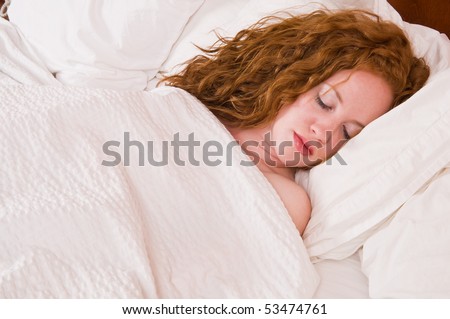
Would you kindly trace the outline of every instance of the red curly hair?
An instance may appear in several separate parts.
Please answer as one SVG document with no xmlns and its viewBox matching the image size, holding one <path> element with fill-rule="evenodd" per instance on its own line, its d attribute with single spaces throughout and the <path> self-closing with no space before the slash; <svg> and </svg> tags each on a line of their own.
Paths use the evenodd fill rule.
<svg viewBox="0 0 450 319">
<path fill-rule="evenodd" d="M 196 97 L 204 104 L 224 123 L 232 127 L 248 128 L 266 124 L 274 119 L 281 107 L 296 100 L 299 95 L 318 85 L 340 70 L 353 69 L 364 69 L 382 76 L 389 84 L 394 94 L 393 107 L 403 102 L 423 86 L 429 75 L 429 69 L 423 59 L 414 56 L 409 40 L 401 29 L 393 23 L 384 21 L 378 16 L 367 11 L 355 10 L 329 11 L 319 10 L 308 14 L 283 18 L 272 16 L 264 18 L 248 28 L 239 32 L 234 38 L 224 38 L 219 36 L 219 40 L 209 49 L 202 49 L 204 54 L 189 60 L 181 73 L 165 77 L 162 81 L 171 86 L 182 88 Z"/>
</svg>

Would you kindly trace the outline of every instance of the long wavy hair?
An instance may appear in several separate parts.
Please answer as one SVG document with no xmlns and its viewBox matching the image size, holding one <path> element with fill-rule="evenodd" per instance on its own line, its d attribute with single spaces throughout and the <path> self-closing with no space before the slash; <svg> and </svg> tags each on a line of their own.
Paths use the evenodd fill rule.
<svg viewBox="0 0 450 319">
<path fill-rule="evenodd" d="M 296 100 L 299 95 L 316 86 L 340 70 L 353 69 L 363 69 L 381 75 L 390 85 L 394 94 L 393 107 L 403 102 L 423 86 L 429 75 L 429 69 L 423 59 L 415 57 L 408 39 L 399 27 L 370 12 L 358 10 L 333 11 L 319 10 L 308 14 L 283 18 L 272 16 L 264 18 L 248 28 L 241 31 L 233 38 L 224 38 L 220 36 L 217 42 L 210 48 L 202 49 L 203 53 L 188 61 L 180 73 L 162 78 L 168 85 L 182 88 L 196 97 L 204 104 L 224 123 L 232 127 L 249 128 L 268 123 L 275 118 L 281 107 Z"/>
</svg>

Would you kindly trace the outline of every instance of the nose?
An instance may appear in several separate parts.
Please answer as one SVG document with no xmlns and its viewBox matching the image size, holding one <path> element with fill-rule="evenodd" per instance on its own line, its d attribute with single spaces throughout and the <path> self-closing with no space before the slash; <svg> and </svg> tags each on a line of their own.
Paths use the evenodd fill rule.
<svg viewBox="0 0 450 319">
<path fill-rule="evenodd" d="M 333 123 L 330 121 L 326 122 L 328 123 L 317 121 L 311 125 L 311 132 L 314 138 L 323 145 L 327 144 L 331 141 L 332 137 L 336 132 L 337 131 L 339 126 L 338 123 Z"/>
<path fill-rule="evenodd" d="M 326 129 L 325 129 L 318 123 L 314 123 L 316 124 L 311 125 L 311 131 L 313 135 L 313 138 L 321 144 L 323 145 L 327 143 Z"/>
</svg>

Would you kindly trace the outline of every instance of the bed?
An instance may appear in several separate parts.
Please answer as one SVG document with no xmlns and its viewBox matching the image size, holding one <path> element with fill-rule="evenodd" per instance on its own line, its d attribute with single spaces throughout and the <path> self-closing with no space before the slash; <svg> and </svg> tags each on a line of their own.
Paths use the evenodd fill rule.
<svg viewBox="0 0 450 319">
<path fill-rule="evenodd" d="M 370 0 L 311 1 L 305 0 L 262 1 L 246 0 L 137 1 L 123 6 L 122 1 L 7 0 L 7 19 L 0 19 L 0 151 L 0 298 L 450 298 L 450 198 L 447 193 L 450 186 L 450 47 L 448 23 L 441 12 L 450 12 L 448 2 L 440 1 L 429 10 L 422 10 L 425 2 Z M 416 54 L 427 59 L 432 73 L 424 88 L 400 106 L 370 124 L 337 154 L 347 165 L 341 165 L 337 156 L 309 171 L 300 171 L 295 179 L 308 190 L 313 208 L 311 219 L 301 239 L 278 196 L 256 167 L 235 164 L 249 161 L 218 121 L 195 99 L 182 90 L 166 87 L 154 89 L 161 76 L 179 70 L 181 63 L 199 53 L 195 45 L 207 46 L 215 42 L 214 30 L 227 37 L 268 14 L 284 12 L 301 13 L 321 8 L 366 8 L 401 26 L 411 39 Z M 227 145 L 226 156 L 199 161 L 206 146 L 216 145 Z M 188 142 L 194 128 L 199 147 L 177 149 L 166 141 Z"/>
</svg>

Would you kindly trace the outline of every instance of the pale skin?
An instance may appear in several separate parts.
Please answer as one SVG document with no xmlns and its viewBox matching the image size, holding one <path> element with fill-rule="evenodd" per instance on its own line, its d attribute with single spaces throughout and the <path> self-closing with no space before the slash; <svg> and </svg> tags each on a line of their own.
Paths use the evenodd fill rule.
<svg viewBox="0 0 450 319">
<path fill-rule="evenodd" d="M 251 140 L 253 145 L 244 148 L 251 157 L 279 195 L 298 231 L 302 234 L 310 218 L 311 212 L 311 203 L 305 190 L 294 181 L 296 169 L 310 167 L 324 161 L 335 154 L 349 139 L 355 136 L 368 124 L 388 111 L 392 105 L 393 93 L 388 83 L 381 77 L 371 72 L 362 70 L 343 70 L 336 73 L 327 80 L 312 89 L 301 95 L 291 104 L 283 106 L 275 119 L 267 126 L 245 129 L 227 127 L 231 133 L 241 146 L 248 145 Z M 270 148 L 265 140 L 266 134 L 270 134 Z"/>
</svg>

